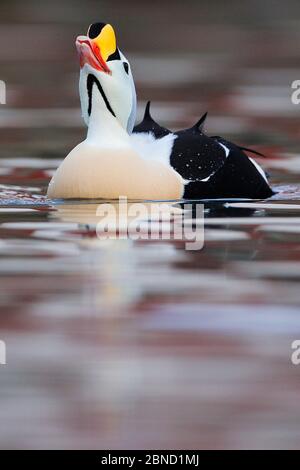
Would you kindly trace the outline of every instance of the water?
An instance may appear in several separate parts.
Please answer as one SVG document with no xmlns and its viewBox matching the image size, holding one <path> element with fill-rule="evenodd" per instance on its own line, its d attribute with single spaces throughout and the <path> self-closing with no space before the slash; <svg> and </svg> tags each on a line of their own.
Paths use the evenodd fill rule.
<svg viewBox="0 0 300 470">
<path fill-rule="evenodd" d="M 298 41 L 299 3 L 291 1 L 283 16 L 270 0 L 268 9 L 254 3 L 246 12 L 234 1 L 225 15 L 223 2 L 208 2 L 200 11 L 193 1 L 189 10 L 174 1 L 174 28 L 168 29 L 168 4 L 154 5 L 152 15 L 163 34 L 154 38 L 146 3 L 127 5 L 126 22 L 121 1 L 113 11 L 107 2 L 103 2 L 104 14 L 120 25 L 120 34 L 136 71 L 141 116 L 144 100 L 153 99 L 155 116 L 164 124 L 176 128 L 192 124 L 204 110 L 209 109 L 208 132 L 221 134 L 247 146 L 252 145 L 268 156 L 259 162 L 268 170 L 277 194 L 269 201 L 205 201 L 205 247 L 200 251 L 187 251 L 182 241 L 99 240 L 95 233 L 95 202 L 52 203 L 44 197 L 48 181 L 64 155 L 83 138 L 76 87 L 77 67 L 71 39 L 90 22 L 95 2 L 78 3 L 71 13 L 69 1 L 42 7 L 32 1 L 26 14 L 20 1 L 18 13 L 6 6 L 0 37 L 9 28 L 28 42 L 20 58 L 22 77 L 17 73 L 16 63 L 2 47 L 0 58 L 9 87 L 8 104 L 1 109 L 0 124 L 1 148 L 0 173 L 0 338 L 7 343 L 7 366 L 0 366 L 0 448 L 186 448 L 298 448 L 300 441 L 298 394 L 300 370 L 291 363 L 291 342 L 300 338 L 299 291 L 300 267 L 300 205 L 299 108 L 290 102 L 290 83 L 297 78 L 298 57 L 290 44 Z M 184 44 L 175 34 L 181 25 L 188 26 Z M 43 40 L 43 52 L 31 50 L 37 40 Z M 69 13 L 61 24 L 60 5 Z M 143 37 L 137 44 L 136 35 Z"/>
</svg>

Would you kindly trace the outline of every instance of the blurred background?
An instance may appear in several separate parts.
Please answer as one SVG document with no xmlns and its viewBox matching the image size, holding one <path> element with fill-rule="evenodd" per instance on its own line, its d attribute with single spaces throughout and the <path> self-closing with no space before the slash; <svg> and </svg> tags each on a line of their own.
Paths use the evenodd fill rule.
<svg viewBox="0 0 300 470">
<path fill-rule="evenodd" d="M 131 62 L 136 83 L 140 108 L 150 98 L 153 102 L 153 114 L 162 122 L 176 128 L 193 123 L 203 111 L 209 111 L 208 131 L 221 133 L 259 145 L 275 144 L 297 148 L 299 133 L 297 106 L 291 104 L 291 83 L 299 77 L 300 4 L 295 0 L 288 0 L 284 5 L 278 0 L 243 2 L 233 0 L 229 5 L 220 0 L 204 1 L 188 0 L 184 5 L 179 1 L 153 1 L 150 8 L 149 3 L 140 1 L 105 1 L 55 0 L 47 5 L 37 1 L 1 1 L 1 48 L 0 52 L 1 78 L 7 82 L 7 108 L 1 115 L 1 140 L 8 144 L 6 151 L 23 155 L 27 152 L 53 156 L 54 151 L 60 156 L 84 135 L 78 107 L 78 62 L 74 42 L 77 34 L 85 34 L 89 24 L 98 20 L 110 22 L 115 26 L 119 46 Z"/>
<path fill-rule="evenodd" d="M 300 240 L 300 187 L 300 107 L 291 103 L 291 83 L 300 78 L 300 4 L 298 0 L 206 1 L 63 0 L 41 1 L 2 0 L 0 6 L 0 79 L 7 83 L 7 104 L 0 107 L 0 337 L 7 345 L 7 366 L 0 366 L 0 448 L 196 449 L 261 448 L 300 448 L 299 404 L 300 370 L 290 362 L 292 340 L 300 338 Z M 137 87 L 140 119 L 147 100 L 152 99 L 152 115 L 162 124 L 175 130 L 192 124 L 208 110 L 207 131 L 260 150 L 268 156 L 262 161 L 279 193 L 272 201 L 229 206 L 211 203 L 205 205 L 207 220 L 204 250 L 188 253 L 181 242 L 132 242 L 128 240 L 100 242 L 86 223 L 94 207 L 80 206 L 53 206 L 43 197 L 49 180 L 61 159 L 86 135 L 79 110 L 78 83 L 79 69 L 74 42 L 95 21 L 109 22 L 115 27 L 119 46 L 131 63 Z"/>
</svg>

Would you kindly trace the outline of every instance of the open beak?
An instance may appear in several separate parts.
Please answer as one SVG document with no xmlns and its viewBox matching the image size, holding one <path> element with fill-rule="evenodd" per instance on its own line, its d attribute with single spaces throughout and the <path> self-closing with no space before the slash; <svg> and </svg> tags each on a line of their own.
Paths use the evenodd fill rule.
<svg viewBox="0 0 300 470">
<path fill-rule="evenodd" d="M 76 40 L 76 47 L 79 55 L 80 63 L 81 68 L 87 63 L 92 67 L 99 71 L 101 71 L 110 74 L 112 73 L 107 64 L 108 57 L 116 51 L 116 40 L 114 31 L 111 25 L 107 24 L 101 31 L 97 37 L 92 39 L 87 36 L 78 36 Z"/>
<path fill-rule="evenodd" d="M 97 70 L 110 74 L 112 73 L 103 58 L 100 51 L 99 47 L 94 42 L 94 41 L 85 36 L 79 36 L 76 40 L 76 47 L 79 55 L 80 65 L 81 69 L 87 63 Z"/>
</svg>

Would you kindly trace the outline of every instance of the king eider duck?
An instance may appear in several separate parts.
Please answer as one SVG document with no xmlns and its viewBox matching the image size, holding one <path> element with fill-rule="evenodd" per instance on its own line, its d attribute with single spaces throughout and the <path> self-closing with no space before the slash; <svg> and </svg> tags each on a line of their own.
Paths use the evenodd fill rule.
<svg viewBox="0 0 300 470">
<path fill-rule="evenodd" d="M 193 127 L 173 133 L 176 138 L 173 145 L 170 162 L 174 169 L 184 178 L 185 184 L 184 199 L 215 199 L 219 198 L 226 199 L 236 198 L 263 199 L 271 197 L 274 193 L 269 184 L 265 173 L 255 160 L 249 158 L 245 152 L 249 152 L 260 156 L 264 155 L 249 148 L 241 147 L 218 136 L 210 137 L 204 133 L 204 124 L 207 117 L 206 112 Z M 141 123 L 135 127 L 133 133 L 144 134 L 150 133 L 158 139 L 170 135 L 172 131 L 159 125 L 152 117 L 150 111 L 150 101 L 146 106 L 144 117 Z"/>
<path fill-rule="evenodd" d="M 136 96 L 134 83 L 129 62 L 117 47 L 115 34 L 111 25 L 103 23 L 95 23 L 90 26 L 87 35 L 77 37 L 76 44 L 80 61 L 80 70 L 79 91 L 83 118 L 88 128 L 86 140 L 75 147 L 67 156 L 56 171 L 49 185 L 47 196 L 51 198 L 95 199 L 99 198 L 116 199 L 121 196 L 136 200 L 180 200 L 184 190 L 183 178 L 170 166 L 170 157 L 175 137 L 171 132 L 159 139 L 152 134 L 130 136 L 134 125 L 136 114 Z"/>
</svg>

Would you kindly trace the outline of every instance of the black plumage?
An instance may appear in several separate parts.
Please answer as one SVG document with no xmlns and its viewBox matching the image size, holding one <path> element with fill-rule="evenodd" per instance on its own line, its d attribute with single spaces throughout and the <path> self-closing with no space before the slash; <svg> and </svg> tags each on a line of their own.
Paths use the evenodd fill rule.
<svg viewBox="0 0 300 470">
<path fill-rule="evenodd" d="M 152 132 L 153 134 L 156 138 L 161 138 L 173 132 L 170 130 L 159 125 L 152 117 L 150 111 L 150 107 L 151 103 L 149 100 L 146 105 L 145 111 L 143 119 L 141 123 L 134 127 L 133 132 L 135 133 Z"/>
<path fill-rule="evenodd" d="M 183 178 L 186 182 L 185 187 L 184 197 L 188 199 L 244 198 L 255 199 L 264 199 L 270 197 L 274 194 L 268 183 L 244 151 L 247 151 L 262 156 L 259 152 L 236 145 L 219 136 L 210 137 L 204 133 L 203 129 L 207 114 L 206 112 L 195 125 L 188 129 L 174 132 L 175 139 L 170 158 L 170 164 Z M 143 121 L 135 127 L 133 132 L 151 132 L 156 138 L 160 138 L 173 132 L 161 126 L 150 115 L 150 103 L 148 101 Z"/>
</svg>

